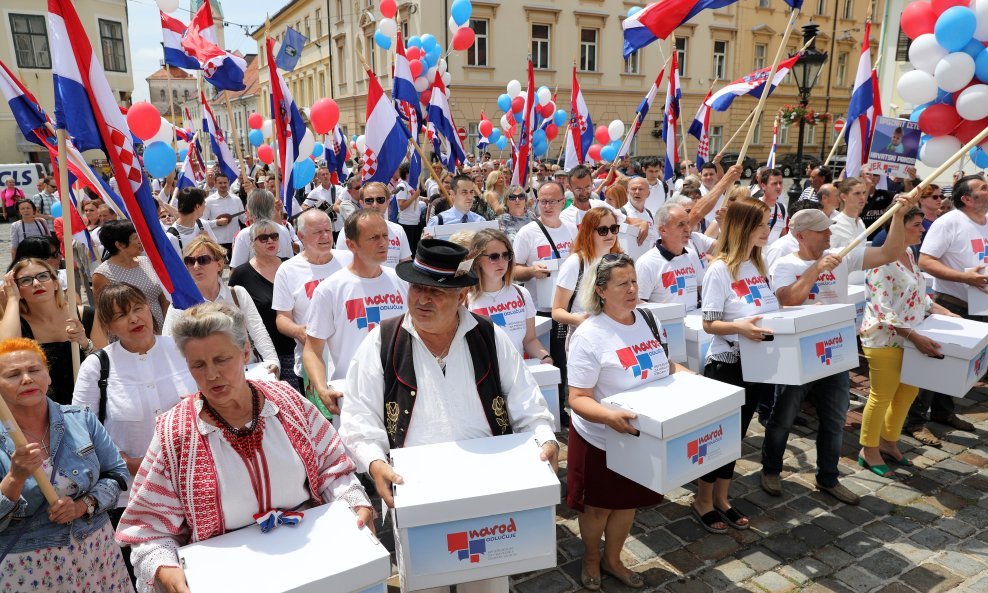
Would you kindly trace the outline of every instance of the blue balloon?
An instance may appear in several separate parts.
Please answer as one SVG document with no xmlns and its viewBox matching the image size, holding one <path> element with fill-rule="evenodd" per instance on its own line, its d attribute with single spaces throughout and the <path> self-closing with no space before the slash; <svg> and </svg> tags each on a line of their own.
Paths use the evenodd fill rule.
<svg viewBox="0 0 988 593">
<path fill-rule="evenodd" d="M 312 156 L 317 158 L 321 157 L 324 151 L 324 146 L 321 142 L 316 142 L 313 147 Z"/>
<path fill-rule="evenodd" d="M 409 47 L 415 47 L 421 49 L 422 47 L 422 42 L 420 37 L 416 35 L 417 36 L 412 36 L 407 39 L 406 45 Z"/>
<path fill-rule="evenodd" d="M 627 16 L 628 18 L 632 17 L 636 14 L 642 10 L 642 8 L 637 6 L 634 6 L 629 8 L 627 12 Z"/>
<path fill-rule="evenodd" d="M 569 119 L 569 116 L 565 110 L 560 109 L 555 112 L 553 119 L 553 123 L 558 127 L 565 126 Z"/>
<path fill-rule="evenodd" d="M 953 93 L 948 92 L 938 88 L 937 98 L 932 103 L 939 103 L 949 105 L 953 105 L 954 103 Z"/>
<path fill-rule="evenodd" d="M 622 140 L 621 139 L 617 139 L 610 142 L 608 145 L 613 147 L 617 150 L 620 150 L 622 144 Z"/>
<path fill-rule="evenodd" d="M 387 50 L 391 48 L 392 42 L 391 38 L 386 35 L 379 30 L 377 30 L 374 35 L 374 39 L 377 45 L 383 49 Z"/>
<path fill-rule="evenodd" d="M 988 82 L 988 48 L 982 48 L 982 50 L 975 58 L 975 77 L 983 83 Z"/>
<path fill-rule="evenodd" d="M 430 66 L 436 66 L 438 62 L 442 55 L 442 48 L 437 45 L 433 45 L 433 47 L 426 52 L 428 59 L 429 57 Z"/>
<path fill-rule="evenodd" d="M 470 0 L 455 0 L 451 7 L 451 16 L 458 26 L 462 26 L 467 23 L 472 13 L 472 5 Z"/>
<path fill-rule="evenodd" d="M 533 150 L 535 156 L 540 156 L 546 153 L 548 149 L 548 143 L 544 141 L 539 142 L 533 142 Z"/>
<path fill-rule="evenodd" d="M 180 161 L 184 161 L 186 157 L 188 152 L 188 148 L 184 148 L 179 150 L 178 156 L 178 160 Z"/>
<path fill-rule="evenodd" d="M 437 46 L 437 41 L 435 37 L 431 34 L 428 33 L 421 36 L 421 44 L 422 49 L 428 52 Z"/>
<path fill-rule="evenodd" d="M 351 137 L 352 142 L 356 142 L 358 137 L 358 135 L 354 134 Z"/>
<path fill-rule="evenodd" d="M 600 150 L 601 156 L 601 160 L 609 162 L 614 161 L 616 158 L 619 150 L 610 144 L 607 145 Z"/>
<path fill-rule="evenodd" d="M 499 150 L 503 150 L 502 151 L 506 149 L 508 144 L 508 140 L 505 136 L 501 136 L 496 143 L 495 143 Z"/>
<path fill-rule="evenodd" d="M 506 93 L 500 95 L 497 100 L 497 105 L 500 110 L 504 112 L 508 112 L 511 107 L 511 97 Z"/>
<path fill-rule="evenodd" d="M 57 218 L 61 216 L 62 212 L 62 207 L 60 201 L 55 201 L 51 207 L 50 213 L 53 218 Z"/>
<path fill-rule="evenodd" d="M 524 119 L 524 111 L 520 111 L 512 115 L 517 123 L 521 123 Z"/>
<path fill-rule="evenodd" d="M 157 141 L 145 146 L 143 157 L 144 161 L 144 165 L 150 175 L 155 178 L 161 178 L 165 177 L 174 171 L 177 163 L 177 156 L 175 152 L 169 144 L 161 141 Z"/>
<path fill-rule="evenodd" d="M 935 103 L 931 102 L 920 105 L 913 109 L 910 115 L 910 121 L 918 123 L 920 116 L 925 109 Z"/>
<path fill-rule="evenodd" d="M 548 139 L 545 130 L 540 129 L 533 132 L 533 144 L 536 143 L 543 142 L 547 143 Z"/>
<path fill-rule="evenodd" d="M 984 168 L 988 167 L 988 154 L 980 147 L 976 147 L 971 150 L 969 154 L 972 161 L 976 166 L 980 168 Z"/>
<path fill-rule="evenodd" d="M 315 164 L 311 159 L 307 158 L 295 163 L 293 167 L 293 184 L 295 189 L 302 189 L 311 182 L 315 174 Z"/>
<path fill-rule="evenodd" d="M 263 134 L 261 130 L 251 130 L 248 134 L 248 139 L 252 146 L 258 147 L 264 142 Z"/>
<path fill-rule="evenodd" d="M 975 39 L 972 39 L 961 51 L 967 54 L 976 59 L 980 53 L 985 49 L 982 43 Z"/>
<path fill-rule="evenodd" d="M 494 128 L 491 133 L 488 137 L 488 142 L 496 144 L 502 138 L 502 134 L 500 129 Z"/>
<path fill-rule="evenodd" d="M 965 48 L 972 39 L 977 26 L 977 20 L 975 14 L 971 9 L 960 6 L 953 6 L 942 13 L 936 21 L 934 32 L 937 42 L 945 49 L 951 52 L 960 51 Z"/>
</svg>

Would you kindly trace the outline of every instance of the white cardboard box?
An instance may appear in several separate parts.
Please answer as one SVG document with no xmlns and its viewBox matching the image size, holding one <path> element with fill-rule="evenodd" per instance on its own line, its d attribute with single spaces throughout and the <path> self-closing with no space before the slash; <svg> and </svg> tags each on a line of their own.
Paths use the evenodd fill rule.
<svg viewBox="0 0 988 593">
<path fill-rule="evenodd" d="M 534 319 L 536 336 L 546 349 L 550 349 L 550 335 L 552 323 L 551 317 L 537 315 Z"/>
<path fill-rule="evenodd" d="M 528 366 L 529 370 L 535 379 L 547 403 L 549 411 L 553 414 L 554 418 L 553 423 L 553 430 L 557 432 L 561 431 L 560 417 L 560 390 L 561 376 L 560 369 L 555 366 L 542 363 L 538 360 L 534 359 L 525 359 L 525 362 Z"/>
<path fill-rule="evenodd" d="M 933 286 L 934 281 L 934 277 L 926 272 L 922 272 L 923 275 L 926 281 L 926 294 L 932 297 L 935 296 L 935 292 Z"/>
<path fill-rule="evenodd" d="M 304 519 L 296 526 L 280 526 L 265 534 L 257 524 L 179 548 L 178 553 L 191 593 L 212 593 L 222 591 L 249 591 L 253 593 L 318 593 L 329 591 L 344 593 L 384 592 L 391 571 L 390 554 L 367 527 L 357 529 L 357 517 L 342 500 L 304 511 Z"/>
<path fill-rule="evenodd" d="M 915 331 L 939 343 L 943 359 L 928 357 L 915 348 L 909 340 L 905 342 L 900 382 L 956 397 L 964 397 L 984 373 L 988 356 L 988 324 L 956 317 L 934 314 L 915 327 Z"/>
<path fill-rule="evenodd" d="M 863 321 L 865 309 L 867 302 L 867 291 L 865 286 L 860 285 L 848 284 L 848 294 L 849 302 L 854 304 L 855 308 L 855 321 L 856 327 L 859 331 Z"/>
<path fill-rule="evenodd" d="M 775 331 L 772 340 L 757 342 L 739 336 L 742 371 L 745 381 L 786 385 L 803 385 L 815 380 L 858 367 L 854 306 L 850 304 L 808 305 L 794 307 L 787 307 L 779 311 L 765 314 L 757 325 Z"/>
<path fill-rule="evenodd" d="M 670 361 L 680 363 L 687 363 L 687 355 L 684 319 L 686 315 L 685 306 L 681 303 L 656 303 L 647 302 L 637 305 L 641 308 L 646 308 L 650 310 L 658 323 L 668 345 L 668 357 Z"/>
<path fill-rule="evenodd" d="M 403 484 L 395 487 L 394 521 L 399 569 L 403 590 L 411 591 L 556 567 L 555 508 L 561 497 L 559 480 L 548 463 L 540 461 L 540 448 L 530 432 L 510 435 L 395 449 L 391 451 L 394 469 L 403 479 Z"/>
<path fill-rule="evenodd" d="M 552 259 L 548 260 L 540 260 L 537 262 L 545 265 L 550 271 L 550 275 L 545 279 L 541 279 L 537 282 L 530 281 L 526 283 L 532 295 L 538 309 L 551 311 L 554 297 L 558 274 L 558 262 L 561 260 Z M 543 280 L 551 280 L 551 282 L 547 282 Z"/>
<path fill-rule="evenodd" d="M 687 354 L 687 365 L 690 370 L 702 375 L 705 365 L 705 360 L 712 336 L 703 330 L 702 312 L 698 310 L 688 312 L 684 319 Z"/>
<path fill-rule="evenodd" d="M 499 229 L 497 221 L 483 221 L 481 222 L 447 224 L 424 227 L 423 232 L 431 234 L 433 238 L 447 240 L 455 233 L 464 231 L 475 232 L 485 229 Z"/>
<path fill-rule="evenodd" d="M 636 411 L 638 417 L 631 422 L 641 432 L 637 436 L 606 429 L 606 454 L 608 468 L 656 492 L 665 493 L 741 457 L 740 408 L 744 402 L 744 389 L 690 373 L 677 373 L 632 391 L 605 398 L 602 403 L 606 406 Z"/>
</svg>

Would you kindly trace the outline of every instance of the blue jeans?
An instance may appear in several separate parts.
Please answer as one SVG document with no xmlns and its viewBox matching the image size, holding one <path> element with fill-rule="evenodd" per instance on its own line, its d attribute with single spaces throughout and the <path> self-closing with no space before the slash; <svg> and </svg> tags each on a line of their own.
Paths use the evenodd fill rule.
<svg viewBox="0 0 988 593">
<path fill-rule="evenodd" d="M 819 425 L 817 436 L 817 482 L 826 487 L 836 486 L 839 478 L 838 466 L 849 399 L 850 377 L 846 371 L 799 386 L 778 385 L 772 410 L 766 428 L 762 449 L 763 474 L 781 474 L 784 453 L 790 429 L 804 399 L 809 397 L 815 406 Z"/>
</svg>

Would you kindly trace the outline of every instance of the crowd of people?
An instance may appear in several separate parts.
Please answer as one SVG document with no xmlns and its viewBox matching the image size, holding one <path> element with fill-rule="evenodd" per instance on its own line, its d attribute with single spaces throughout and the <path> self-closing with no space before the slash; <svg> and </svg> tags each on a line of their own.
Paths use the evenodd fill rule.
<svg viewBox="0 0 988 593">
<path fill-rule="evenodd" d="M 176 190 L 172 179 L 154 181 L 161 224 L 205 300 L 184 311 L 171 306 L 131 223 L 92 193 L 78 205 L 86 230 L 73 236 L 91 259 L 64 271 L 60 221 L 51 217 L 57 196 L 50 178 L 39 182 L 37 196 L 3 192 L 13 257 L 0 294 L 0 393 L 29 443 L 19 447 L 0 431 L 0 574 L 4 591 L 188 591 L 177 548 L 253 524 L 266 513 L 298 510 L 340 499 L 372 530 L 378 520 L 369 493 L 393 506 L 392 485 L 402 481 L 389 464 L 390 449 L 521 432 L 534 432 L 541 459 L 557 467 L 559 448 L 553 422 L 560 419 L 568 446 L 566 504 L 577 512 L 584 551 L 580 581 L 587 590 L 599 590 L 605 573 L 636 589 L 644 578 L 626 565 L 621 554 L 638 508 L 659 504 L 662 496 L 607 468 L 605 431 L 635 432 L 634 413 L 601 405 L 602 399 L 677 373 L 698 372 L 668 360 L 660 325 L 640 303 L 681 303 L 712 337 L 701 374 L 745 389 L 741 437 L 755 418 L 763 425 L 761 488 L 782 497 L 786 439 L 808 401 L 816 419 L 816 487 L 847 505 L 859 504 L 859 496 L 841 484 L 838 465 L 851 393 L 848 371 L 796 386 L 745 381 L 738 336 L 759 342 L 772 334 L 758 320 L 779 308 L 807 303 L 848 303 L 848 285 L 864 285 L 868 300 L 859 334 L 872 385 L 862 419 L 858 464 L 886 479 L 911 462 L 896 446 L 903 431 L 929 445 L 939 445 L 929 421 L 971 430 L 948 397 L 900 382 L 904 341 L 928 356 L 940 356 L 940 345 L 913 330 L 931 313 L 985 320 L 967 312 L 967 285 L 988 289 L 973 242 L 988 242 L 988 184 L 981 175 L 958 175 L 946 200 L 934 184 L 912 200 L 905 193 L 919 181 L 866 175 L 834 181 L 828 168 L 814 167 L 798 200 L 785 200 L 781 171 L 762 167 L 747 186 L 739 164 L 724 170 L 717 158 L 697 171 L 686 162 L 676 182 L 664 183 L 658 158 L 564 171 L 552 163 L 536 163 L 528 188 L 510 184 L 511 170 L 486 153 L 451 172 L 437 165 L 416 181 L 405 163 L 387 184 L 340 178 L 321 165 L 310 188 L 282 201 L 268 171 L 248 157 L 239 180 L 210 169 L 201 186 Z M 732 504 L 733 461 L 709 470 L 696 484 L 691 509 L 700 526 L 713 534 L 749 528 L 750 518 Z M 556 365 L 562 376 L 560 406 L 550 407 L 527 367 L 532 363 Z M 839 253 L 893 204 L 900 205 L 885 227 L 843 258 Z M 649 344 L 650 369 L 630 369 L 616 352 L 636 344 Z M 508 578 L 458 584 L 459 593 L 507 592 Z M 40 469 L 49 477 L 59 499 L 49 504 L 33 474 Z M 76 276 L 80 306 L 70 307 L 65 274 Z M 735 289 L 740 281 L 762 296 L 752 301 Z M 449 241 L 434 238 L 442 225 L 454 225 Z M 539 316 L 552 326 L 546 335 L 535 331 Z M 672 292 L 663 280 L 671 275 L 684 281 Z M 72 350 L 83 360 L 76 375 Z"/>
</svg>

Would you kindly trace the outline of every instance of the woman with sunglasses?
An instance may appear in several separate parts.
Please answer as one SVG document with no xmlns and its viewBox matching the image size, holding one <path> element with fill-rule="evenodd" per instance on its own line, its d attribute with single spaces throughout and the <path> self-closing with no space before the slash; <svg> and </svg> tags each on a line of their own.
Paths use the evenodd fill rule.
<svg viewBox="0 0 988 593">
<path fill-rule="evenodd" d="M 79 348 L 81 359 L 96 349 L 106 346 L 106 337 L 91 307 L 79 306 L 76 311 L 70 311 L 65 293 L 59 285 L 55 269 L 46 260 L 27 258 L 17 262 L 4 278 L 4 287 L 7 300 L 3 316 L 0 320 L 0 339 L 24 337 L 37 340 L 50 363 L 52 381 L 49 396 L 58 403 L 68 405 L 71 401 L 74 383 L 71 348 Z"/>
<path fill-rule="evenodd" d="M 588 315 L 576 298 L 576 292 L 587 268 L 606 253 L 621 253 L 621 248 L 617 238 L 621 228 L 610 208 L 596 207 L 590 209 L 583 218 L 569 256 L 560 266 L 553 301 L 552 317 L 557 323 L 571 326 L 570 333 L 586 319 Z"/>
<path fill-rule="evenodd" d="M 150 261 L 145 254 L 133 224 L 129 219 L 108 221 L 102 225 L 99 233 L 102 246 L 108 256 L 93 272 L 92 284 L 93 292 L 97 301 L 103 288 L 113 282 L 130 284 L 143 292 L 151 305 L 152 314 L 157 327 L 161 328 L 169 303 Z"/>
<path fill-rule="evenodd" d="M 274 377 L 280 377 L 280 361 L 267 329 L 248 291 L 242 287 L 229 288 L 222 278 L 222 273 L 226 263 L 224 248 L 208 237 L 200 235 L 187 244 L 184 251 L 184 262 L 204 299 L 209 302 L 223 303 L 236 307 L 243 315 L 247 326 L 248 336 L 253 346 L 253 357 L 248 363 L 262 363 Z M 172 328 L 183 312 L 179 310 L 168 310 L 161 334 L 172 337 Z"/>
<path fill-rule="evenodd" d="M 475 313 L 488 316 L 507 334 L 518 351 L 524 356 L 552 365 L 552 359 L 547 349 L 536 337 L 534 320 L 537 311 L 534 301 L 526 288 L 513 284 L 513 255 L 510 242 L 505 234 L 493 229 L 484 229 L 475 233 L 469 246 L 470 253 L 467 259 L 473 259 L 473 270 L 480 282 L 470 289 L 468 296 L 468 308 Z"/>
<path fill-rule="evenodd" d="M 496 218 L 500 229 L 508 238 L 512 243 L 518 231 L 524 226 L 535 219 L 529 207 L 528 196 L 520 186 L 513 185 L 504 197 L 506 211 Z"/>
<path fill-rule="evenodd" d="M 295 340 L 281 333 L 277 328 L 277 314 L 272 308 L 275 275 L 284 260 L 278 255 L 279 225 L 271 220 L 263 219 L 253 222 L 251 226 L 243 231 L 249 235 L 253 244 L 253 257 L 247 262 L 234 269 L 228 283 L 231 290 L 240 287 L 246 289 L 259 313 L 277 354 L 281 368 L 280 379 L 287 382 L 301 392 L 300 380 L 294 372 L 294 358 Z"/>
</svg>

